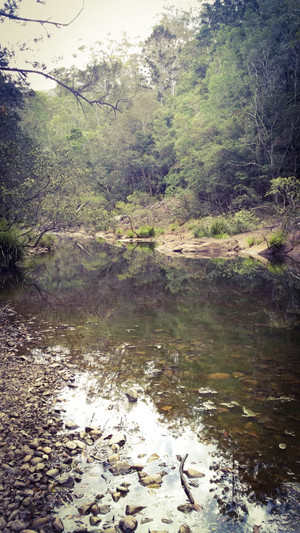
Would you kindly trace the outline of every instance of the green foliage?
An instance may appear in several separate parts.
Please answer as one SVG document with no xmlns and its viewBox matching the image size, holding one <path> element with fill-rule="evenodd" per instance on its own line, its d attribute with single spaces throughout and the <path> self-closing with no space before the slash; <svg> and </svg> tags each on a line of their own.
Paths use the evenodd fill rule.
<svg viewBox="0 0 300 533">
<path fill-rule="evenodd" d="M 244 209 L 238 212 L 237 212 L 232 216 L 228 218 L 229 228 L 229 233 L 232 234 L 242 233 L 256 228 L 259 222 L 257 217 L 250 211 Z"/>
<path fill-rule="evenodd" d="M 268 246 L 270 250 L 276 251 L 280 250 L 284 245 L 286 241 L 286 235 L 281 229 L 275 232 L 274 232 L 269 236 L 268 241 Z"/>
<path fill-rule="evenodd" d="M 254 246 L 255 242 L 255 238 L 253 236 L 249 236 L 246 240 L 247 243 L 249 247 L 250 247 Z"/>
<path fill-rule="evenodd" d="M 210 236 L 218 238 L 218 237 L 223 238 L 221 237 L 228 234 L 228 225 L 226 220 L 222 217 L 217 219 L 211 224 L 210 229 Z"/>
<path fill-rule="evenodd" d="M 42 247 L 48 248 L 50 250 L 54 248 L 55 237 L 56 236 L 51 233 L 45 233 L 41 238 L 39 241 L 39 246 Z"/>
<path fill-rule="evenodd" d="M 141 226 L 137 231 L 138 237 L 141 238 L 145 238 L 154 237 L 156 233 L 155 228 L 152 226 Z"/>
<path fill-rule="evenodd" d="M 2 222 L 0 225 L 0 268 L 4 268 L 11 269 L 15 268 L 20 261 L 24 258 L 25 251 L 24 242 L 20 239 L 19 233 L 17 229 L 12 227 L 6 230 L 6 223 Z"/>
<path fill-rule="evenodd" d="M 294 213 L 300 206 L 300 185 L 299 180 L 294 176 L 289 177 L 280 177 L 272 179 L 270 183 L 270 188 L 266 195 L 267 196 L 273 195 L 276 202 L 282 205 L 284 210 L 288 208 Z"/>
</svg>

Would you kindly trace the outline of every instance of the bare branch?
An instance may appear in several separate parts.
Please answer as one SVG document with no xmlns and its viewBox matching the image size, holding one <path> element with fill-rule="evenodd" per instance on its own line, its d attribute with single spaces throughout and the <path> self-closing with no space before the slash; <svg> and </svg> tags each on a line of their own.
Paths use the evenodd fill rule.
<svg viewBox="0 0 300 533">
<path fill-rule="evenodd" d="M 18 73 L 21 77 L 26 78 L 27 74 L 37 74 L 42 76 L 50 80 L 55 82 L 73 94 L 79 103 L 85 102 L 91 105 L 95 104 L 99 106 L 107 106 L 111 108 L 116 112 L 117 111 L 121 112 L 118 106 L 120 100 L 117 101 L 115 105 L 108 102 L 106 102 L 101 99 L 91 100 L 84 96 L 80 91 L 73 88 L 67 85 L 59 80 L 53 76 L 45 72 L 31 69 L 15 68 L 0 65 L 0 71 L 14 72 Z"/>
<path fill-rule="evenodd" d="M 48 20 L 39 19 L 35 19 L 20 17 L 16 15 L 5 13 L 1 10 L 0 11 L 0 17 L 4 17 L 15 21 L 28 22 L 37 23 L 43 25 L 47 24 L 48 25 L 52 25 L 58 28 L 62 27 L 66 27 L 70 25 L 79 17 L 82 12 L 84 8 L 84 0 L 82 6 L 82 7 L 75 17 L 70 21 L 68 23 L 64 23 Z"/>
</svg>

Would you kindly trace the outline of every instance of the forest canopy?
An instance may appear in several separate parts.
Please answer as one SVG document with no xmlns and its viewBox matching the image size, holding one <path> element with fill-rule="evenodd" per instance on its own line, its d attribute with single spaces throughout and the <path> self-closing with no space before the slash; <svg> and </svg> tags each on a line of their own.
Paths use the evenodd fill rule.
<svg viewBox="0 0 300 533">
<path fill-rule="evenodd" d="M 34 93 L 26 83 L 26 71 L 16 78 L 10 66 L 13 51 L 0 48 L 0 216 L 1 231 L 14 227 L 34 243 L 45 231 L 82 224 L 91 224 L 98 228 L 105 228 L 116 205 L 136 199 L 142 204 L 151 200 L 174 197 L 181 199 L 186 218 L 251 208 L 275 201 L 295 209 L 299 202 L 300 109 L 300 6 L 298 0 L 217 0 L 202 6 L 197 15 L 169 8 L 137 51 L 124 37 L 123 43 L 96 43 L 84 68 L 59 69 L 46 73 L 59 81 L 54 91 Z M 20 1 L 8 0 L 0 12 L 0 22 L 8 16 L 17 18 Z"/>
</svg>

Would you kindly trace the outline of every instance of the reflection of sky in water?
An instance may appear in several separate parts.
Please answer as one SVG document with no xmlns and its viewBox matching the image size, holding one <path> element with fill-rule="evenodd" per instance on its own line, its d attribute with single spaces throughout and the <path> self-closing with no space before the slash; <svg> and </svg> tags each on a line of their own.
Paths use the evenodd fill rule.
<svg viewBox="0 0 300 533">
<path fill-rule="evenodd" d="M 189 524 L 193 533 L 227 532 L 252 530 L 254 525 L 266 524 L 263 531 L 273 533 L 275 528 L 270 525 L 270 517 L 267 512 L 267 508 L 248 503 L 248 515 L 244 524 L 233 526 L 221 521 L 216 503 L 211 492 L 211 456 L 216 450 L 214 444 L 201 444 L 201 425 L 199 425 L 199 438 L 187 425 L 181 435 L 174 435 L 174 429 L 170 432 L 152 402 L 141 395 L 136 403 L 130 403 L 122 392 L 115 394 L 112 389 L 111 399 L 99 398 L 87 401 L 86 390 L 93 386 L 93 379 L 88 375 L 82 375 L 77 380 L 77 389 L 66 389 L 62 394 L 65 421 L 71 420 L 79 425 L 79 431 L 84 429 L 87 424 L 104 430 L 103 437 L 119 432 L 126 434 L 127 442 L 120 452 L 121 458 L 132 464 L 145 464 L 144 471 L 150 475 L 167 469 L 168 474 L 164 476 L 162 486 L 158 489 L 141 488 L 136 474 L 113 477 L 104 484 L 99 478 L 100 473 L 106 472 L 100 464 L 89 464 L 80 487 L 85 489 L 85 497 L 81 503 L 88 501 L 99 489 L 103 492 L 116 486 L 126 479 L 130 484 L 130 494 L 125 499 L 113 504 L 114 511 L 121 517 L 127 504 L 143 505 L 147 506 L 143 515 L 137 515 L 139 522 L 144 515 L 156 519 L 150 523 L 151 528 L 173 532 L 174 526 L 178 527 L 183 524 Z M 198 487 L 190 487 L 196 502 L 204 508 L 187 516 L 177 511 L 177 506 L 188 501 L 180 482 L 178 455 L 184 456 L 188 452 L 185 468 L 195 468 L 205 475 L 198 480 Z M 139 531 L 146 533 L 149 529 L 149 524 L 139 525 Z M 159 459 L 147 464 L 147 460 L 153 454 L 157 454 Z M 162 525 L 161 518 L 173 520 L 172 525 Z M 64 519 L 71 511 L 67 508 L 59 514 Z M 101 502 L 112 504 L 110 500 Z"/>
</svg>

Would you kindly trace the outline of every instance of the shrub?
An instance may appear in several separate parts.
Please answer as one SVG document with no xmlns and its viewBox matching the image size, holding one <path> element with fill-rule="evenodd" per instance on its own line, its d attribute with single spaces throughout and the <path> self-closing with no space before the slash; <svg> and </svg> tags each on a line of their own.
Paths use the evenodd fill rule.
<svg viewBox="0 0 300 533">
<path fill-rule="evenodd" d="M 236 212 L 230 221 L 230 233 L 232 234 L 241 233 L 256 228 L 258 224 L 258 220 L 256 216 L 250 211 L 243 209 L 242 211 Z"/>
<path fill-rule="evenodd" d="M 53 249 L 54 245 L 55 236 L 51 233 L 45 233 L 42 237 L 39 242 L 39 246 L 42 247 L 48 248 L 49 250 Z"/>
<path fill-rule="evenodd" d="M 255 240 L 253 236 L 249 236 L 246 240 L 247 243 L 249 247 L 251 247 L 255 244 Z"/>
<path fill-rule="evenodd" d="M 5 230 L 3 225 L 1 223 L 0 232 L 0 267 L 9 269 L 16 267 L 17 263 L 21 261 L 24 257 L 25 253 L 25 248 L 23 242 L 21 242 L 20 238 L 16 229 L 12 228 Z"/>
<path fill-rule="evenodd" d="M 269 238 L 268 241 L 268 247 L 273 250 L 276 251 L 280 250 L 284 245 L 286 241 L 286 235 L 282 230 L 278 230 L 278 231 L 272 233 Z"/>
<path fill-rule="evenodd" d="M 218 218 L 211 224 L 210 229 L 210 236 L 212 237 L 221 238 L 225 235 L 228 235 L 229 231 L 228 230 L 228 226 L 226 220 L 223 218 Z"/>
<path fill-rule="evenodd" d="M 119 238 L 117 237 L 122 237 L 123 233 L 124 233 L 122 228 L 117 228 L 115 231 L 116 237 Z"/>
<path fill-rule="evenodd" d="M 155 228 L 152 226 L 141 226 L 137 231 L 138 237 L 143 238 L 154 237 L 155 235 Z"/>
</svg>

